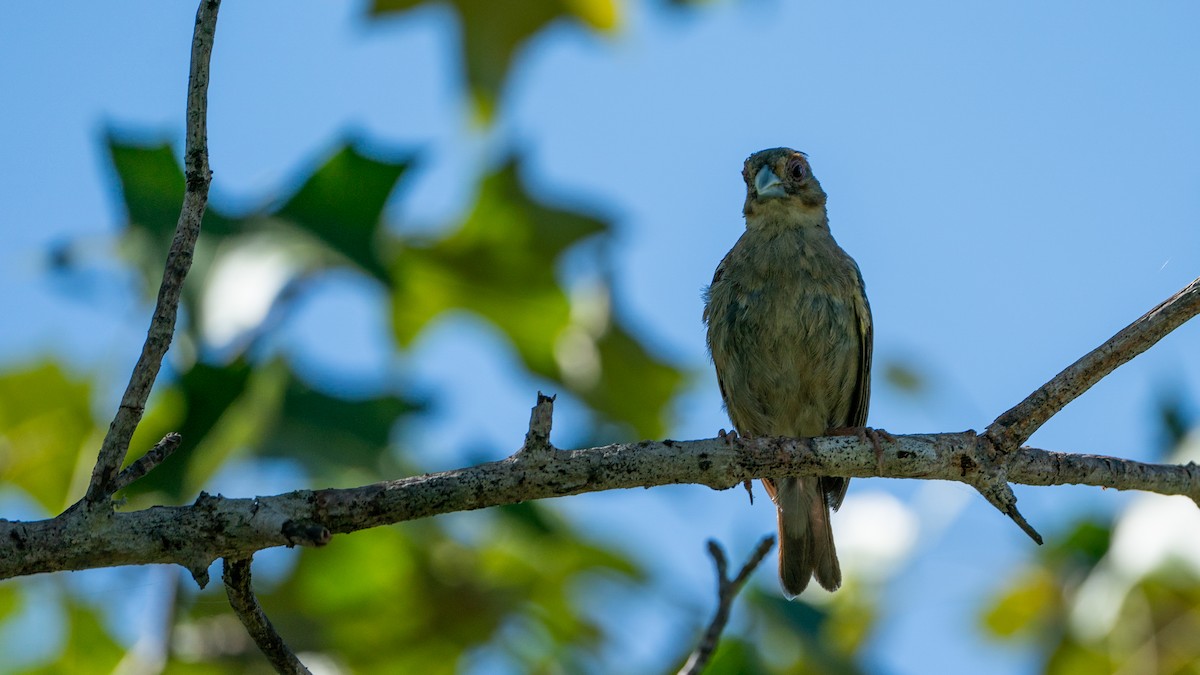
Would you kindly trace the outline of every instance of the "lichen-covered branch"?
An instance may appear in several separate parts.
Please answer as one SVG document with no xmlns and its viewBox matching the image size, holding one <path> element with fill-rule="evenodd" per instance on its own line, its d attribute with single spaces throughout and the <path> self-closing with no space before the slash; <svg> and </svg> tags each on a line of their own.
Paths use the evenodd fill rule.
<svg viewBox="0 0 1200 675">
<path fill-rule="evenodd" d="M 197 14 L 192 45 L 186 117 L 185 170 L 186 185 L 182 208 L 169 250 L 156 304 L 143 348 L 101 447 L 84 500 L 89 505 L 106 502 L 114 491 L 112 484 L 126 456 L 131 438 L 141 419 L 151 390 L 173 337 L 179 301 L 184 281 L 192 263 L 193 254 L 206 207 L 211 178 L 207 146 L 207 93 L 211 55 L 220 0 L 201 0 Z"/>
<path fill-rule="evenodd" d="M 321 545 L 332 535 L 453 512 L 597 491 L 693 483 L 723 490 L 761 476 L 811 475 L 937 479 L 977 484 L 989 465 L 990 441 L 973 432 L 896 436 L 882 440 L 878 457 L 873 440 L 846 435 L 805 439 L 770 438 L 640 442 L 550 453 L 533 461 L 524 461 L 519 453 L 507 459 L 466 468 L 345 489 L 305 490 L 251 499 L 203 495 L 191 506 L 158 507 L 85 519 L 72 510 L 54 519 L 31 522 L 0 521 L 0 579 L 52 571 L 153 563 L 177 563 L 189 568 L 203 581 L 202 572 L 218 557 L 245 557 L 268 546 Z M 1200 466 L 1143 463 L 1111 457 L 1066 454 L 1024 447 L 1008 457 L 1006 481 L 1031 485 L 1082 484 L 1200 498 Z"/>
</svg>

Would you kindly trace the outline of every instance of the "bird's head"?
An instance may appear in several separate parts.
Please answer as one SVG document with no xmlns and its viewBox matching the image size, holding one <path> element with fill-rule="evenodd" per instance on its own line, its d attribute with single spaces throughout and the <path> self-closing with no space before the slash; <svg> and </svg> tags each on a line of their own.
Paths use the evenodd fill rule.
<svg viewBox="0 0 1200 675">
<path fill-rule="evenodd" d="M 747 190 L 744 212 L 749 225 L 755 222 L 785 222 L 801 225 L 811 222 L 820 226 L 826 222 L 825 213 L 826 195 L 812 172 L 805 153 L 786 148 L 774 148 L 756 152 L 745 161 L 743 175 Z"/>
</svg>

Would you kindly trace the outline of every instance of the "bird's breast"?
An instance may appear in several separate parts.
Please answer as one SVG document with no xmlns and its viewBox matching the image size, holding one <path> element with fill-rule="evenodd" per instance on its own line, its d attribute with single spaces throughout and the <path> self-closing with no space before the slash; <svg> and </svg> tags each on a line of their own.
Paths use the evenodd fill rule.
<svg viewBox="0 0 1200 675">
<path fill-rule="evenodd" d="M 829 428 L 845 425 L 860 363 L 855 297 L 862 293 L 853 261 L 825 234 L 826 241 L 771 241 L 745 235 L 727 258 L 721 279 L 709 290 L 709 341 L 731 417 L 741 432 L 753 435 L 819 435 Z"/>
</svg>

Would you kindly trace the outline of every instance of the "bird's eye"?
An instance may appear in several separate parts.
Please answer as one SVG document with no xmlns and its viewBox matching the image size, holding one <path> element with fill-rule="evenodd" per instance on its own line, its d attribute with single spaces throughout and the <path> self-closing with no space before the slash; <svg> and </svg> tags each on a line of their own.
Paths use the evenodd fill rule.
<svg viewBox="0 0 1200 675">
<path fill-rule="evenodd" d="M 787 171 L 790 178 L 797 181 L 802 180 L 807 176 L 807 167 L 804 161 L 799 158 L 794 158 L 788 163 Z"/>
</svg>

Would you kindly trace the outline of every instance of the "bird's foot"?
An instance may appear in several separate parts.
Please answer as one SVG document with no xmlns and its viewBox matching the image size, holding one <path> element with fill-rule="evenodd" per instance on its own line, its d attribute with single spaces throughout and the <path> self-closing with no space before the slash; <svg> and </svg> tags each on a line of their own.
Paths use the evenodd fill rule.
<svg viewBox="0 0 1200 675">
<path fill-rule="evenodd" d="M 864 443 L 868 442 L 872 445 L 877 463 L 877 468 L 882 473 L 883 457 L 883 450 L 882 445 L 883 441 L 894 442 L 894 437 L 885 430 L 868 427 L 840 427 L 826 431 L 828 436 L 854 436 Z"/>
<path fill-rule="evenodd" d="M 731 447 L 735 445 L 741 438 L 736 430 L 727 431 L 723 428 L 718 431 L 718 438 Z M 754 498 L 751 480 L 744 480 L 743 485 L 748 495 L 751 505 L 753 504 Z"/>
</svg>

